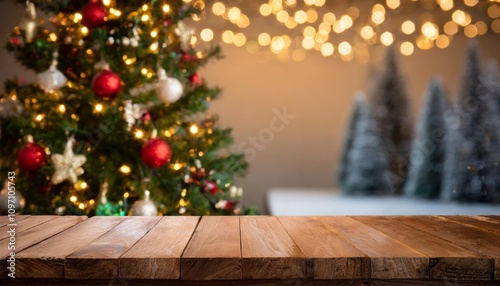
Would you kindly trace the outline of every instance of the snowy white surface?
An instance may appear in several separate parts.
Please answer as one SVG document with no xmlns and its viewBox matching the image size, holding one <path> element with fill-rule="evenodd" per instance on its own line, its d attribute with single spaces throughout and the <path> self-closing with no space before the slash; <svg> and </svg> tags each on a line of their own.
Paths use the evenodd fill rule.
<svg viewBox="0 0 500 286">
<path fill-rule="evenodd" d="M 433 200 L 427 200 L 405 197 L 367 197 L 363 196 L 351 197 L 344 196 L 334 189 L 302 189 L 280 188 L 272 188 L 267 194 L 267 201 L 269 209 L 271 215 L 293 216 L 298 215 L 500 215 L 500 205 L 472 203 L 463 203 Z"/>
</svg>

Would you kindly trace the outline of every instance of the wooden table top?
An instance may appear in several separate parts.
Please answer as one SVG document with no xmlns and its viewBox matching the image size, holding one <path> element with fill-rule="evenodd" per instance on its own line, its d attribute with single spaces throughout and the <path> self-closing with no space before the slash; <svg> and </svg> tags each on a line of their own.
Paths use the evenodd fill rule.
<svg viewBox="0 0 500 286">
<path fill-rule="evenodd" d="M 214 280 L 222 281 L 296 279 L 304 281 L 343 279 L 420 279 L 432 281 L 443 279 L 458 281 L 500 281 L 500 216 L 358 216 L 296 217 L 254 216 L 158 217 L 131 217 L 17 216 L 15 247 L 15 277 L 23 279 L 43 278 L 56 279 L 133 279 Z M 0 279 L 7 279 L 7 259 L 11 252 L 7 246 L 10 239 L 8 231 L 11 227 L 5 215 L 0 220 Z"/>
</svg>

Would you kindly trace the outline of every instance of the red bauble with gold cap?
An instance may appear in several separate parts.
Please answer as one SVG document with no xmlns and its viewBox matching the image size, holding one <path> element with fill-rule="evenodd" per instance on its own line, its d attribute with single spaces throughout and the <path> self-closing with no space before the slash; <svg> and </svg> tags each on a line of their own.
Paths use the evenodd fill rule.
<svg viewBox="0 0 500 286">
<path fill-rule="evenodd" d="M 171 155 L 171 150 L 169 145 L 163 140 L 158 138 L 154 138 L 149 141 L 143 145 L 142 152 L 142 159 L 144 163 L 148 166 L 152 168 L 158 168 L 163 166 L 170 161 Z"/>
<path fill-rule="evenodd" d="M 108 13 L 106 7 L 103 6 L 100 1 L 96 0 L 91 0 L 81 9 L 82 19 L 82 24 L 90 28 L 98 27 L 102 27 L 106 24 L 107 18 Z"/>
<path fill-rule="evenodd" d="M 43 166 L 47 163 L 47 157 L 44 148 L 37 144 L 32 142 L 24 145 L 18 150 L 16 159 L 20 167 L 25 170 L 30 171 L 37 171 Z"/>
<path fill-rule="evenodd" d="M 100 98 L 109 99 L 116 97 L 122 88 L 121 80 L 119 76 L 115 73 L 108 69 L 105 69 L 95 75 L 92 81 L 92 89 L 95 95 Z"/>
</svg>

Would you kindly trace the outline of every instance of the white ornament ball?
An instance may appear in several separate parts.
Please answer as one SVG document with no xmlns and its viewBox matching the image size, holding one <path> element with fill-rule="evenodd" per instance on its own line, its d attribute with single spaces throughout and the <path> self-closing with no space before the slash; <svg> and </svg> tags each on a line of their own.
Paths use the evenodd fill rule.
<svg viewBox="0 0 500 286">
<path fill-rule="evenodd" d="M 157 216 L 158 212 L 156 206 L 149 198 L 150 193 L 149 191 L 145 191 L 145 196 L 144 200 L 139 200 L 135 202 L 132 206 L 129 214 L 133 216 Z"/>
<path fill-rule="evenodd" d="M 160 69 L 158 73 L 159 76 L 157 88 L 157 94 L 160 99 L 161 100 L 166 103 L 173 103 L 180 99 L 183 93 L 183 88 L 182 84 L 179 80 L 175 78 L 168 78 L 164 69 Z"/>
<path fill-rule="evenodd" d="M 58 89 L 62 87 L 67 84 L 67 79 L 61 71 L 56 69 L 57 64 L 56 62 L 51 65 L 49 69 L 41 73 L 37 74 L 37 82 L 41 89 L 47 92 L 51 92 Z"/>
</svg>

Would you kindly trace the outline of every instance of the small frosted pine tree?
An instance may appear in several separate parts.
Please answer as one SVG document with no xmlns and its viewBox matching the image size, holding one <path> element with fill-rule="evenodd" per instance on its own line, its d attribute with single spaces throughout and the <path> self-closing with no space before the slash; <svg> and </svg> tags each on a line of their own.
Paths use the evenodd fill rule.
<svg viewBox="0 0 500 286">
<path fill-rule="evenodd" d="M 404 80 L 399 70 L 395 53 L 393 49 L 388 48 L 385 62 L 385 69 L 379 74 L 372 92 L 371 102 L 373 110 L 373 114 L 377 122 L 380 134 L 385 151 L 388 155 L 394 190 L 393 191 L 397 194 L 401 193 L 404 185 L 407 174 L 408 159 L 411 146 L 411 120 L 409 116 L 409 103 Z"/>
<path fill-rule="evenodd" d="M 347 165 L 343 187 L 344 194 L 371 194 L 388 193 L 391 189 L 391 185 L 389 173 L 389 164 L 386 154 L 382 145 L 383 143 L 378 133 L 376 122 L 368 105 L 364 97 L 361 95 L 357 101 L 357 106 L 358 114 L 352 140 L 352 145 L 347 152 Z"/>
<path fill-rule="evenodd" d="M 345 183 L 345 179 L 347 174 L 348 168 L 348 155 L 352 147 L 354 136 L 355 131 L 357 124 L 359 116 L 361 102 L 364 100 L 362 94 L 358 93 L 356 96 L 353 110 L 350 119 L 349 124 L 345 133 L 345 142 L 344 140 L 343 150 L 341 154 L 341 158 L 337 175 L 337 185 L 344 189 Z"/>
<path fill-rule="evenodd" d="M 446 128 L 444 115 L 449 108 L 449 103 L 443 90 L 441 82 L 435 78 L 429 85 L 424 102 L 416 132 L 416 136 L 413 143 L 410 158 L 408 178 L 404 190 L 404 194 L 427 198 L 438 198 L 440 194 L 443 173 L 445 154 L 445 148 Z"/>
<path fill-rule="evenodd" d="M 458 125 L 449 138 L 452 142 L 451 155 L 447 156 L 448 160 L 446 174 L 442 193 L 442 197 L 446 199 L 455 199 L 463 201 L 500 201 L 500 149 L 499 124 L 494 101 L 494 94 L 488 87 L 484 78 L 481 74 L 477 46 L 473 44 L 469 46 L 465 71 L 459 92 L 456 114 Z"/>
<path fill-rule="evenodd" d="M 486 67 L 485 82 L 489 91 L 494 93 L 494 100 L 496 101 L 497 105 L 497 112 L 500 116 L 500 72 L 498 68 L 498 64 L 496 60 L 491 58 L 488 62 Z"/>
</svg>

